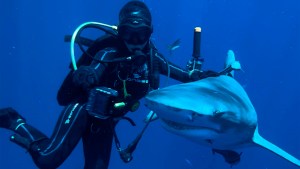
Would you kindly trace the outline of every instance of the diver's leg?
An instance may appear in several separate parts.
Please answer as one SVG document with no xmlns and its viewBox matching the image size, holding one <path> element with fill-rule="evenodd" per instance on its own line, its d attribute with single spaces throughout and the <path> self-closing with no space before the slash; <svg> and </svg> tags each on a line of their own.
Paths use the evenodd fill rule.
<svg viewBox="0 0 300 169">
<path fill-rule="evenodd" d="M 81 137 L 85 129 L 87 113 L 83 106 L 78 104 L 71 104 L 64 109 L 60 116 L 53 133 L 50 139 L 43 135 L 43 137 L 37 137 L 39 139 L 33 139 L 30 137 L 36 138 L 37 130 L 31 126 L 25 123 L 21 123 L 17 125 L 17 129 L 15 130 L 16 134 L 11 137 L 11 140 L 16 143 L 27 149 L 31 155 L 36 165 L 40 168 L 47 169 L 47 168 L 51 169 L 56 168 L 66 159 L 77 144 Z M 8 128 L 10 129 L 15 126 Z"/>
<path fill-rule="evenodd" d="M 49 169 L 56 168 L 61 165 L 70 154 L 75 147 L 78 143 L 81 138 L 84 131 L 85 131 L 87 119 L 87 113 L 84 106 L 79 104 L 71 104 L 64 109 L 61 114 L 57 122 L 53 133 L 50 139 L 38 142 L 38 143 L 33 145 L 33 147 L 39 147 L 29 151 L 36 165 L 40 168 L 46 169 L 49 168 Z"/>
<path fill-rule="evenodd" d="M 47 137 L 42 133 L 36 129 L 26 124 L 25 119 L 20 115 L 14 109 L 10 108 L 3 108 L 5 109 L 0 109 L 0 126 L 1 128 L 5 128 L 13 131 L 18 134 L 14 134 L 11 138 L 12 141 L 17 141 L 16 143 L 23 147 L 27 149 L 29 148 L 31 143 L 45 139 L 47 139 Z"/>
<path fill-rule="evenodd" d="M 84 169 L 107 169 L 109 164 L 110 157 L 112 144 L 113 134 L 114 122 L 111 120 L 103 120 L 92 119 L 92 117 L 90 118 L 91 122 L 89 128 L 88 127 L 83 137 L 83 144 L 85 160 L 85 164 Z"/>
</svg>

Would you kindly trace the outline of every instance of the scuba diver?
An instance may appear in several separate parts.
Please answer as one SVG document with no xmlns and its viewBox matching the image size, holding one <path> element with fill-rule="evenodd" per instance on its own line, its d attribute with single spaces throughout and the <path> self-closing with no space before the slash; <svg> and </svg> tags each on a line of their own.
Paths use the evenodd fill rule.
<svg viewBox="0 0 300 169">
<path fill-rule="evenodd" d="M 94 41 L 91 46 L 87 49 L 79 59 L 77 63 L 78 69 L 72 67 L 62 84 L 57 95 L 57 100 L 60 105 L 65 106 L 58 120 L 52 135 L 50 138 L 26 122 L 26 121 L 17 111 L 12 108 L 6 108 L 0 109 L 0 127 L 11 130 L 15 133 L 11 136 L 10 140 L 24 148 L 30 153 L 36 166 L 43 169 L 53 169 L 59 167 L 69 155 L 82 138 L 85 162 L 84 169 L 107 169 L 109 164 L 112 144 L 113 140 L 116 135 L 114 128 L 119 120 L 124 119 L 131 120 L 125 117 L 128 112 L 137 110 L 139 104 L 139 100 L 145 96 L 151 90 L 158 89 L 159 85 L 159 78 L 160 74 L 167 76 L 182 82 L 188 82 L 197 80 L 211 76 L 218 76 L 218 73 L 211 71 L 190 71 L 180 68 L 169 62 L 160 54 L 151 41 L 150 37 L 153 31 L 152 19 L 151 14 L 147 6 L 142 1 L 132 0 L 125 4 L 120 11 L 117 32 L 112 33 L 108 33 Z M 126 162 L 131 161 L 131 154 L 119 148 L 122 159 Z M 130 151 L 135 148 L 125 150 Z"/>
</svg>

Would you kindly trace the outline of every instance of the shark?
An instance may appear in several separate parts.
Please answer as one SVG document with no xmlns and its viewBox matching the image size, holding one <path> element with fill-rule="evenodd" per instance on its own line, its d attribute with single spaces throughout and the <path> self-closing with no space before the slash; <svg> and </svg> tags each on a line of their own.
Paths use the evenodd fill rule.
<svg viewBox="0 0 300 169">
<path fill-rule="evenodd" d="M 221 75 L 217 77 L 210 77 L 192 82 L 173 85 L 149 92 L 145 99 L 145 106 L 152 110 L 158 118 L 165 129 L 174 134 L 178 135 L 205 146 L 211 147 L 213 152 L 222 155 L 231 166 L 237 164 L 240 160 L 241 153 L 239 153 L 235 150 L 251 146 L 260 146 L 274 153 L 299 167 L 300 167 L 300 160 L 295 157 L 266 139 L 259 134 L 258 120 L 256 111 L 248 95 L 242 86 L 233 77 L 226 75 Z"/>
</svg>

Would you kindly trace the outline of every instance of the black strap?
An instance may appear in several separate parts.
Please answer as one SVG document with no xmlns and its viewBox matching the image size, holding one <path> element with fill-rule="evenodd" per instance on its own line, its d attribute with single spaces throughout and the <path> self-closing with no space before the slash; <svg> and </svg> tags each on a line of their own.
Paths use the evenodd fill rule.
<svg viewBox="0 0 300 169">
<path fill-rule="evenodd" d="M 121 148 L 120 142 L 118 138 L 115 130 L 114 129 L 114 134 L 115 142 L 116 146 L 122 160 L 126 163 L 130 162 L 133 159 L 132 154 L 136 148 L 141 138 L 149 124 L 150 124 L 151 120 L 150 119 L 145 125 L 142 130 L 132 142 L 124 149 Z M 133 126 L 135 126 L 134 122 L 130 118 L 126 117 L 121 118 L 127 120 L 132 124 L 134 124 Z M 155 114 L 153 113 L 150 118 L 151 119 L 152 119 L 153 115 Z"/>
</svg>

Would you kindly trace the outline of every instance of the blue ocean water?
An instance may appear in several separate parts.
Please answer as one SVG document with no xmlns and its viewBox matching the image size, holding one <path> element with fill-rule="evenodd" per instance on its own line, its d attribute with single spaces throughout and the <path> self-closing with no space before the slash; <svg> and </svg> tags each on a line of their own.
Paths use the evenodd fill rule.
<svg viewBox="0 0 300 169">
<path fill-rule="evenodd" d="M 228 48 L 234 50 L 237 58 L 241 62 L 243 70 L 236 73 L 236 78 L 245 88 L 257 111 L 261 135 L 300 159 L 300 122 L 299 90 L 300 76 L 300 11 L 300 2 L 296 0 L 277 1 L 265 0 L 242 1 L 238 0 L 223 0 L 155 1 L 145 0 L 153 15 L 154 25 L 154 33 L 152 38 L 159 50 L 171 61 L 183 67 L 192 56 L 193 27 L 202 26 L 201 56 L 205 59 L 203 69 L 222 70 Z M 64 36 L 72 33 L 82 22 L 95 21 L 111 24 L 118 24 L 118 11 L 128 1 L 122 0 L 116 2 L 89 0 L 66 1 L 11 0 L 0 2 L 1 15 L 0 40 L 1 61 L 0 66 L 0 107 L 12 106 L 18 110 L 27 120 L 31 124 L 50 136 L 62 108 L 57 104 L 56 93 L 69 69 L 70 59 L 69 44 L 64 42 Z M 210 149 L 169 133 L 164 130 L 157 121 L 148 128 L 136 150 L 133 161 L 127 164 L 123 163 L 114 146 L 112 150 L 110 169 L 153 169 L 229 169 L 230 167 L 220 156 L 212 154 Z M 293 169 L 297 167 L 267 150 L 256 147 L 244 148 L 241 162 L 234 169 Z M 0 169 L 31 169 L 36 168 L 28 153 L 8 140 L 11 132 L 0 129 Z M 137 122 L 138 127 L 132 127 L 126 122 L 118 124 L 118 133 L 123 147 L 127 145 L 142 128 L 143 124 L 142 120 L 149 110 L 142 106 L 138 111 L 129 115 Z M 83 157 L 81 143 L 59 169 L 78 169 L 83 168 Z M 167 46 L 179 37 L 182 45 L 170 56 Z M 98 32 L 86 33 L 92 36 L 96 36 Z"/>
</svg>

